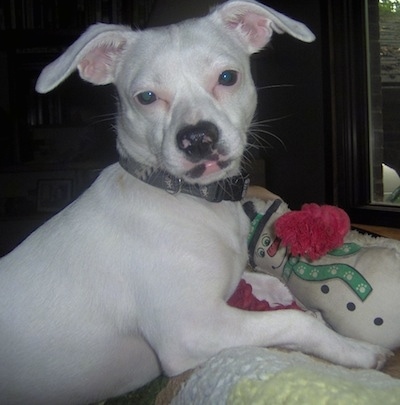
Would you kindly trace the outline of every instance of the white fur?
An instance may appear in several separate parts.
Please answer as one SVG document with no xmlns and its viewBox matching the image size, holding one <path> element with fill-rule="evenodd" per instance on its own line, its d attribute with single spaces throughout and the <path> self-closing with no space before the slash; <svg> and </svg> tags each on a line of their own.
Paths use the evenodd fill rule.
<svg viewBox="0 0 400 405">
<path fill-rule="evenodd" d="M 244 345 L 273 346 L 277 345 L 312 353 L 341 364 L 357 367 L 380 367 L 389 353 L 381 348 L 343 338 L 325 327 L 312 317 L 298 311 L 248 312 L 230 307 L 225 303 L 239 282 L 247 261 L 246 238 L 249 224 L 239 202 L 212 203 L 184 194 L 171 195 L 128 174 L 118 163 L 104 170 L 98 179 L 79 199 L 49 221 L 0 262 L 0 404 L 84 404 L 135 389 L 163 372 L 172 376 L 197 365 L 224 348 Z M 55 87 L 77 68 L 82 78 L 96 84 L 115 83 L 120 96 L 120 113 L 117 125 L 119 153 L 153 167 L 159 167 L 187 181 L 205 184 L 237 174 L 246 142 L 246 133 L 256 106 L 256 94 L 250 74 L 248 56 L 269 42 L 272 31 L 287 32 L 306 42 L 315 38 L 303 25 L 252 1 L 230 1 L 206 17 L 159 29 L 134 32 L 127 27 L 99 24 L 90 28 L 65 53 L 42 72 L 37 85 L 38 92 L 46 92 Z M 188 173 L 195 166 L 176 145 L 176 132 L 186 125 L 194 125 L 199 121 L 210 121 L 219 128 L 218 158 L 229 163 L 222 169 L 206 159 L 207 172 L 195 180 Z M 218 83 L 219 73 L 228 69 L 239 72 L 239 81 L 230 87 Z M 136 95 L 147 90 L 156 92 L 158 99 L 150 105 L 139 104 Z"/>
</svg>

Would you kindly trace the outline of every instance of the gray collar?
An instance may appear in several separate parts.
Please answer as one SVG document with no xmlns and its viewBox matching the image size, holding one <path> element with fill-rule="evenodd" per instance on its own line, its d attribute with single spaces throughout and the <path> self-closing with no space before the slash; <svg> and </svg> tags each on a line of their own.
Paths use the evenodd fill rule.
<svg viewBox="0 0 400 405">
<path fill-rule="evenodd" d="M 180 178 L 178 178 L 163 170 L 154 168 L 141 164 L 130 158 L 120 157 L 120 164 L 128 173 L 150 185 L 166 190 L 170 194 L 184 193 L 199 197 L 211 202 L 232 201 L 240 201 L 246 194 L 250 182 L 249 175 L 243 171 L 240 175 L 209 184 L 205 185 L 187 183 Z"/>
</svg>

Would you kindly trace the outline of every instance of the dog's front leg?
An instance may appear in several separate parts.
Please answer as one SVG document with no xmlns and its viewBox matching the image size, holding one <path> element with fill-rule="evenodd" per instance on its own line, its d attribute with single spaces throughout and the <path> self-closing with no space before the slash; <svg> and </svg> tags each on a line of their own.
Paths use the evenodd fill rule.
<svg viewBox="0 0 400 405">
<path fill-rule="evenodd" d="M 205 311 L 197 311 L 191 314 L 192 320 L 183 327 L 175 329 L 175 336 L 170 336 L 171 340 L 158 350 L 163 367 L 167 374 L 174 375 L 196 366 L 225 348 L 248 345 L 266 347 L 281 347 L 301 351 L 344 366 L 360 368 L 381 368 L 391 352 L 380 347 L 346 338 L 331 330 L 314 317 L 297 310 L 285 310 L 265 312 L 251 312 L 229 307 L 223 302 L 218 302 L 211 309 L 211 303 L 199 303 Z"/>
</svg>

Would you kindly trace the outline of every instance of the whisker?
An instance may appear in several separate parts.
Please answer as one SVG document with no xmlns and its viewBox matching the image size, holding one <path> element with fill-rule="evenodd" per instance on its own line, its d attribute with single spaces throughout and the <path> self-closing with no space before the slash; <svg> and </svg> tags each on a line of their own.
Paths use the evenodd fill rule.
<svg viewBox="0 0 400 405">
<path fill-rule="evenodd" d="M 295 87 L 295 85 L 293 84 L 280 84 L 278 85 L 267 85 L 259 87 L 257 85 L 256 89 L 257 91 L 271 89 L 278 88 Z"/>
<path fill-rule="evenodd" d="M 251 126 L 255 126 L 260 124 L 263 125 L 267 124 L 271 122 L 281 121 L 281 120 L 289 118 L 293 116 L 293 114 L 289 114 L 278 117 L 265 119 L 263 120 L 257 120 L 252 122 Z"/>
<path fill-rule="evenodd" d="M 285 144 L 280 137 L 275 134 L 266 128 L 270 122 L 277 121 L 288 117 L 282 116 L 284 117 L 273 118 L 260 121 L 253 121 L 248 131 L 248 136 L 249 142 L 248 144 L 249 148 L 260 149 L 269 149 L 273 148 L 272 143 L 268 141 L 264 135 L 266 135 L 271 138 L 279 142 L 284 149 L 287 150 L 287 148 Z"/>
<path fill-rule="evenodd" d="M 115 119 L 117 115 L 117 113 L 113 112 L 115 113 L 110 113 L 99 115 L 96 116 L 91 119 L 91 123 L 92 125 L 107 122 L 115 122 Z"/>
<path fill-rule="evenodd" d="M 260 129 L 256 131 L 259 133 L 257 133 L 251 132 L 252 137 L 258 139 L 256 140 L 261 141 L 267 143 L 269 147 L 272 147 L 271 143 L 260 135 L 258 134 L 260 133 L 265 134 L 271 137 L 280 143 L 280 144 L 287 152 L 287 148 L 283 140 L 278 136 L 272 132 L 271 131 L 263 130 Z"/>
<path fill-rule="evenodd" d="M 256 159 L 251 153 L 245 153 L 242 158 L 242 160 L 241 164 L 244 169 L 248 171 L 250 171 L 253 169 L 253 165 Z"/>
<path fill-rule="evenodd" d="M 223 188 L 224 192 L 228 194 L 231 197 L 235 196 L 234 195 L 232 184 L 222 180 L 220 181 L 218 181 L 219 186 Z M 241 172 L 240 176 L 243 178 L 243 174 Z"/>
</svg>

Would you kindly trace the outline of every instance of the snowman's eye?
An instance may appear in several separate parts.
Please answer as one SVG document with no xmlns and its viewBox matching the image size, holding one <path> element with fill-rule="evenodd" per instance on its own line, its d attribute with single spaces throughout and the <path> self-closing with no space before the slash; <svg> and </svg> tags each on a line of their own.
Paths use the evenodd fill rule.
<svg viewBox="0 0 400 405">
<path fill-rule="evenodd" d="M 269 246 L 271 242 L 271 237 L 268 235 L 264 235 L 262 238 L 261 244 L 266 247 L 267 246 Z"/>
<path fill-rule="evenodd" d="M 265 252 L 263 248 L 258 248 L 256 252 L 259 257 L 264 258 L 265 256 Z"/>
</svg>

